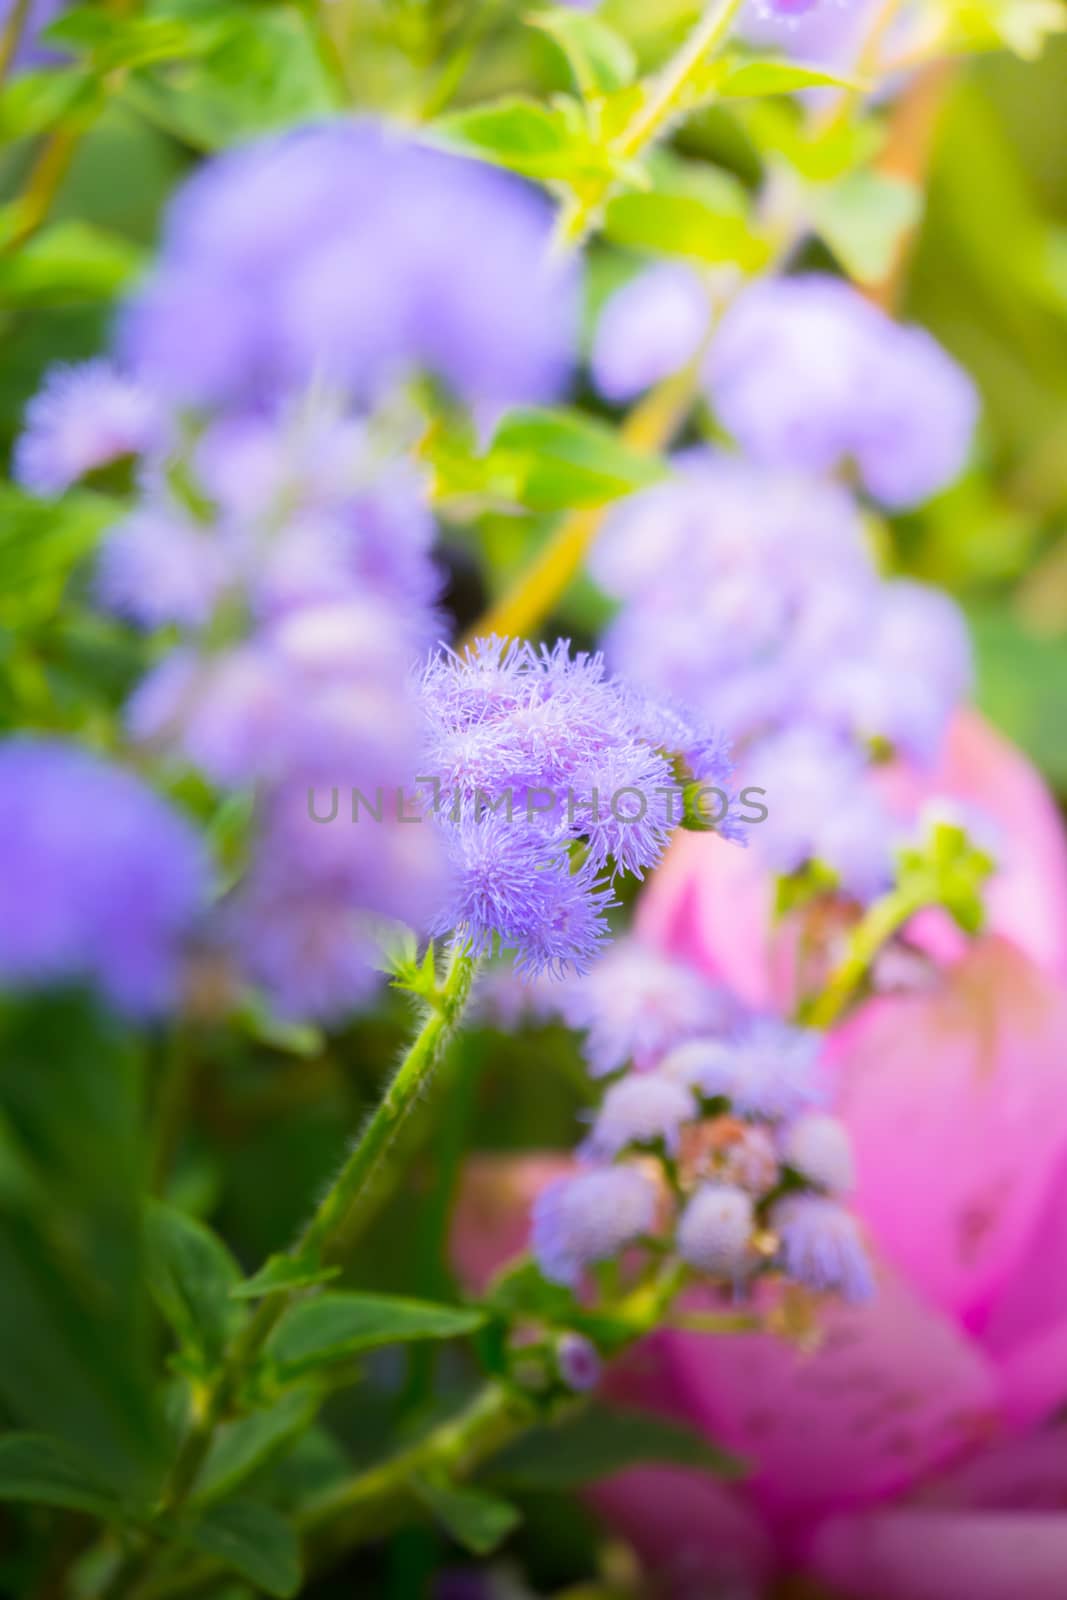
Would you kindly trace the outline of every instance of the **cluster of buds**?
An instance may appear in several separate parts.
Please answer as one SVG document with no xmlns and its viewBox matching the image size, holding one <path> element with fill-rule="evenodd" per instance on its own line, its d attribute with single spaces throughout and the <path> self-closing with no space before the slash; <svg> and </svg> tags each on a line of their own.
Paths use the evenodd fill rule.
<svg viewBox="0 0 1067 1600">
<path fill-rule="evenodd" d="M 545 1278 L 577 1289 L 590 1268 L 630 1251 L 676 1261 L 682 1281 L 709 1281 L 744 1298 L 757 1280 L 772 1274 L 817 1292 L 836 1293 L 855 1303 L 873 1292 L 873 1275 L 856 1221 L 843 1203 L 854 1182 L 849 1138 L 841 1122 L 825 1112 L 818 1070 L 821 1034 L 763 1018 L 740 1024 L 728 1037 L 694 1038 L 666 1052 L 651 1069 L 626 1071 L 609 1085 L 583 1149 L 584 1166 L 543 1190 L 534 1208 L 533 1249 Z"/>
</svg>

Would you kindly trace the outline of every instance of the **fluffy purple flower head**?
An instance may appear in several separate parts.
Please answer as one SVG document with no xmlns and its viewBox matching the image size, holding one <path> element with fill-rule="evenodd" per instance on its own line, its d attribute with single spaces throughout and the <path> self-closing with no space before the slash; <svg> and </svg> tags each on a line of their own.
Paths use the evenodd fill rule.
<svg viewBox="0 0 1067 1600">
<path fill-rule="evenodd" d="M 572 869 L 565 838 L 529 823 L 467 808 L 457 822 L 443 820 L 441 828 L 452 873 L 453 889 L 435 923 L 435 933 L 454 931 L 480 956 L 497 949 L 515 951 L 517 970 L 534 977 L 546 972 L 556 977 L 587 970 L 608 933 L 605 911 L 614 899 L 590 863 Z"/>
<path fill-rule="evenodd" d="M 862 751 L 816 726 L 800 725 L 759 743 L 746 758 L 745 771 L 750 784 L 765 791 L 768 816 L 752 834 L 755 849 L 778 875 L 791 875 L 814 861 L 830 869 L 845 893 L 865 903 L 889 886 L 893 875 L 894 824 L 874 787 Z"/>
<path fill-rule="evenodd" d="M 594 1169 L 551 1183 L 535 1199 L 532 1216 L 531 1248 L 546 1279 L 575 1287 L 587 1267 L 617 1255 L 622 1248 L 653 1228 L 658 1200 L 654 1184 L 634 1165 L 620 1165 Z"/>
<path fill-rule="evenodd" d="M 552 399 L 566 382 L 576 321 L 576 282 L 571 268 L 547 259 L 552 208 L 531 186 L 493 167 L 439 150 L 370 120 L 316 124 L 215 157 L 187 183 L 171 210 L 158 271 L 125 315 L 120 344 L 132 367 L 162 392 L 187 405 L 255 405 L 323 379 L 352 399 L 371 400 L 414 371 L 429 371 L 483 415 L 515 402 Z"/>
<path fill-rule="evenodd" d="M 27 406 L 24 430 L 14 446 L 13 476 L 25 489 L 44 497 L 56 497 L 84 477 L 125 458 L 139 456 L 161 442 L 163 429 L 158 403 L 150 393 L 105 362 L 97 360 L 78 365 L 56 365 L 46 374 L 42 387 Z"/>
<path fill-rule="evenodd" d="M 675 712 L 635 695 L 605 673 L 602 657 L 571 653 L 566 640 L 550 648 L 491 638 L 479 641 L 462 656 L 442 651 L 430 658 L 418 687 L 426 728 L 425 772 L 436 784 L 435 807 L 457 869 L 455 897 L 449 913 L 477 950 L 490 950 L 497 941 L 518 951 L 520 964 L 531 972 L 585 970 L 604 933 L 603 911 L 612 901 L 610 886 L 617 871 L 640 875 L 658 861 L 683 812 L 671 743 L 684 735 L 694 759 L 723 779 L 729 768 L 725 745 Z"/>
<path fill-rule="evenodd" d="M 779 1203 L 771 1213 L 771 1224 L 780 1238 L 780 1262 L 785 1273 L 794 1280 L 819 1292 L 835 1292 L 851 1303 L 863 1303 L 875 1294 L 874 1274 L 855 1219 L 847 1210 L 832 1200 L 810 1195 L 795 1195 Z"/>
<path fill-rule="evenodd" d="M 813 1185 L 833 1195 L 847 1194 L 854 1187 L 855 1173 L 851 1141 L 844 1125 L 839 1119 L 825 1113 L 813 1112 L 803 1116 L 788 1130 L 783 1142 L 783 1158 L 792 1168 Z"/>
<path fill-rule="evenodd" d="M 10 740 L 0 746 L 0 836 L 8 845 L 0 882 L 0 982 L 13 989 L 79 981 L 94 984 L 115 1008 L 138 1017 L 160 1014 L 178 1001 L 182 944 L 203 906 L 207 890 L 206 862 L 198 837 L 183 819 L 135 777 L 71 745 L 29 738 Z"/>
<path fill-rule="evenodd" d="M 842 280 L 817 275 L 759 283 L 746 291 L 724 316 L 711 347 L 708 370 L 711 399 L 721 420 L 748 453 L 767 465 L 822 474 L 852 464 L 869 494 L 895 510 L 917 505 L 954 480 L 967 463 L 978 413 L 977 395 L 969 378 L 925 330 L 898 325 Z"/>
<path fill-rule="evenodd" d="M 604 1076 L 632 1062 L 639 1069 L 653 1067 L 671 1048 L 692 1037 L 726 1032 L 736 1023 L 737 1004 L 727 992 L 711 984 L 698 972 L 631 937 L 616 943 L 583 980 L 568 986 L 562 1001 L 565 1018 L 571 1026 L 586 1030 L 583 1050 L 592 1075 Z"/>
<path fill-rule="evenodd" d="M 742 1189 L 733 1186 L 709 1184 L 701 1187 L 689 1201 L 679 1221 L 677 1233 L 677 1249 L 682 1259 L 699 1271 L 721 1278 L 736 1278 L 748 1263 L 750 1242 L 755 1226 L 755 1212 L 752 1197 Z"/>
<path fill-rule="evenodd" d="M 711 302 L 708 290 L 696 273 L 681 264 L 665 264 L 638 274 L 608 299 L 598 321 L 591 354 L 592 375 L 598 391 L 612 402 L 625 403 L 680 369 L 696 356 L 711 327 Z"/>
<path fill-rule="evenodd" d="M 587 1141 L 587 1149 L 591 1156 L 605 1159 L 613 1157 L 629 1147 L 662 1143 L 669 1154 L 677 1154 L 682 1124 L 695 1116 L 697 1107 L 691 1092 L 683 1083 L 656 1072 L 628 1075 L 608 1089 L 603 1098 L 591 1133 Z"/>
<path fill-rule="evenodd" d="M 593 573 L 607 592 L 627 603 L 607 634 L 606 651 L 615 668 L 657 696 L 676 699 L 736 739 L 792 718 L 813 686 L 853 644 L 877 592 L 877 580 L 854 506 L 846 493 L 837 487 L 765 472 L 727 456 L 697 452 L 679 459 L 676 477 L 631 499 L 611 517 L 593 555 Z"/>
</svg>

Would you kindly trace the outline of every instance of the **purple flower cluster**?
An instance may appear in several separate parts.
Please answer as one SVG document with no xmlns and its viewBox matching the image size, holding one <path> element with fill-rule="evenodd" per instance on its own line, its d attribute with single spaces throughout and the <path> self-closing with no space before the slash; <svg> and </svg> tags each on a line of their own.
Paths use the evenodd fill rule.
<svg viewBox="0 0 1067 1600">
<path fill-rule="evenodd" d="M 894 826 L 869 776 L 872 751 L 893 751 L 924 765 L 935 760 L 949 719 L 966 692 L 971 674 L 969 641 L 958 608 L 941 593 L 909 580 L 880 580 L 856 509 L 845 488 L 815 478 L 769 471 L 734 456 L 693 451 L 679 458 L 673 480 L 635 497 L 613 514 L 593 556 L 594 573 L 605 590 L 625 603 L 606 635 L 606 651 L 614 666 L 655 694 L 680 696 L 736 740 L 740 781 L 765 791 L 768 818 L 748 836 L 776 872 L 789 875 L 815 859 L 833 872 L 844 891 L 863 901 L 880 892 L 893 873 Z"/>
<path fill-rule="evenodd" d="M 586 1269 L 655 1233 L 662 1247 L 673 1237 L 674 1252 L 692 1271 L 743 1288 L 769 1269 L 817 1290 L 837 1292 L 851 1300 L 865 1299 L 872 1289 L 871 1273 L 856 1224 L 840 1202 L 853 1183 L 851 1150 L 844 1125 L 821 1109 L 824 1096 L 819 1067 L 822 1036 L 768 1017 L 740 1016 L 718 1027 L 700 1023 L 694 1006 L 680 1026 L 662 1029 L 655 991 L 646 988 L 644 1025 L 638 1025 L 631 988 L 617 969 L 609 986 L 604 969 L 627 948 L 621 945 L 574 989 L 589 989 L 590 1017 L 613 1024 L 616 1001 L 630 1021 L 631 1039 L 661 1038 L 664 1044 L 614 1080 L 604 1095 L 584 1147 L 585 1168 L 545 1189 L 534 1206 L 532 1246 L 548 1278 L 577 1287 Z M 707 985 L 709 1019 L 722 1006 L 718 991 Z M 679 984 L 688 989 L 702 980 L 679 967 Z"/>
<path fill-rule="evenodd" d="M 199 169 L 171 210 L 157 272 L 127 313 L 119 341 L 124 361 L 156 390 L 185 405 L 255 407 L 322 382 L 363 403 L 375 403 L 396 381 L 428 371 L 484 415 L 510 403 L 554 398 L 568 377 L 578 304 L 573 270 L 547 259 L 552 207 L 536 190 L 498 169 L 432 148 L 368 120 L 312 126 L 232 151 Z"/>
<path fill-rule="evenodd" d="M 0 743 L 0 839 L 5 843 L 0 875 L 0 985 L 16 988 L 90 982 L 120 1011 L 138 1018 L 160 1014 L 178 1002 L 183 944 L 205 909 L 208 881 L 204 852 L 192 827 L 135 777 L 74 746 L 48 740 L 17 738 Z"/>
<path fill-rule="evenodd" d="M 605 937 L 614 877 L 621 872 L 640 876 L 659 860 L 683 813 L 682 775 L 725 792 L 731 769 L 726 745 L 676 706 L 638 697 L 606 673 L 602 656 L 572 653 L 566 640 L 550 648 L 494 638 L 479 641 L 461 656 L 441 651 L 431 658 L 420 681 L 419 698 L 426 727 L 425 770 L 435 784 L 434 809 L 454 870 L 454 891 L 440 920 L 442 928 L 457 928 L 479 954 L 499 946 L 517 951 L 517 965 L 525 973 L 583 971 Z"/>
<path fill-rule="evenodd" d="M 412 449 L 425 427 L 425 379 L 436 381 L 483 422 L 507 403 L 551 399 L 566 381 L 576 322 L 575 268 L 548 260 L 551 206 L 524 181 L 367 121 L 336 121 L 257 142 L 206 162 L 176 197 L 155 271 L 120 319 L 118 368 L 103 362 L 53 372 L 30 407 L 15 461 L 21 483 L 45 496 L 122 461 L 135 467 L 138 497 L 104 543 L 96 581 L 102 603 L 143 629 L 168 628 L 170 645 L 133 693 L 126 720 L 133 739 L 165 761 L 195 767 L 220 788 L 255 791 L 255 815 L 243 873 L 219 907 L 213 931 L 242 977 L 263 987 L 283 1014 L 334 1020 L 359 1003 L 375 979 L 376 928 L 399 919 L 422 931 L 439 919 L 447 881 L 439 831 L 394 821 L 325 827 L 310 813 L 309 794 L 398 792 L 426 765 L 411 665 L 439 636 L 430 495 Z M 592 947 L 602 927 L 602 853 L 572 874 L 557 846 L 537 878 L 517 836 L 489 838 L 457 830 L 450 841 L 465 874 L 465 922 L 479 928 L 478 881 L 516 923 L 539 895 L 543 913 L 527 945 L 534 966 Z M 642 861 L 662 848 L 654 834 L 632 847 Z M 644 750 L 647 782 L 663 762 Z"/>
<path fill-rule="evenodd" d="M 764 467 L 821 476 L 849 467 L 873 499 L 895 510 L 918 505 L 959 476 L 969 455 L 978 413 L 977 392 L 965 373 L 923 328 L 896 323 L 845 282 L 823 274 L 762 281 L 747 289 L 726 312 L 716 330 L 703 365 L 704 384 L 713 409 L 739 446 Z M 624 402 L 697 357 L 710 334 L 712 306 L 708 290 L 692 270 L 674 265 L 654 268 L 625 285 L 605 304 L 591 354 L 594 378 L 607 398 Z"/>
</svg>

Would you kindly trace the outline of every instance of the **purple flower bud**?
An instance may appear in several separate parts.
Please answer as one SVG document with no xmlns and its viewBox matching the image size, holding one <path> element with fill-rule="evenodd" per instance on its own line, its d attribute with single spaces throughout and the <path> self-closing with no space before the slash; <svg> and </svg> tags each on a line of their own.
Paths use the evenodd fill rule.
<svg viewBox="0 0 1067 1600">
<path fill-rule="evenodd" d="M 851 1142 L 845 1126 L 835 1117 L 820 1112 L 802 1116 L 786 1133 L 783 1144 L 783 1157 L 788 1164 L 815 1186 L 835 1195 L 848 1193 L 854 1186 L 855 1174 Z"/>
<path fill-rule="evenodd" d="M 567 1332 L 556 1341 L 555 1352 L 557 1366 L 562 1382 L 575 1393 L 586 1393 L 598 1386 L 604 1367 L 599 1353 L 590 1340 L 579 1334 Z"/>
<path fill-rule="evenodd" d="M 774 1208 L 770 1222 L 781 1241 L 781 1265 L 786 1274 L 799 1283 L 821 1292 L 835 1292 L 851 1303 L 861 1303 L 875 1294 L 874 1274 L 854 1217 L 834 1201 L 814 1196 L 801 1195 L 787 1198 Z"/>
<path fill-rule="evenodd" d="M 744 1269 L 755 1222 L 752 1197 L 741 1189 L 728 1186 L 704 1185 L 689 1201 L 678 1224 L 677 1245 L 680 1256 L 691 1266 L 716 1277 L 733 1278 Z"/>
<path fill-rule="evenodd" d="M 631 1074 L 608 1089 L 603 1099 L 587 1144 L 590 1154 L 602 1158 L 611 1158 L 631 1145 L 646 1145 L 661 1141 L 670 1154 L 677 1154 L 681 1125 L 696 1114 L 696 1106 L 689 1088 L 658 1073 Z"/>
<path fill-rule="evenodd" d="M 546 1279 L 575 1287 L 588 1265 L 616 1256 L 625 1246 L 652 1229 L 656 1215 L 657 1198 L 654 1184 L 634 1165 L 622 1165 L 594 1169 L 551 1183 L 534 1201 L 531 1246 Z"/>
</svg>

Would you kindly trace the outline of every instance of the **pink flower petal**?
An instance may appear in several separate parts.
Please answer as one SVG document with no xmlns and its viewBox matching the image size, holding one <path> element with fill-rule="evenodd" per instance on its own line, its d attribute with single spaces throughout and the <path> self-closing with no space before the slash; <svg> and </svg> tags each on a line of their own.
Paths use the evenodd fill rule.
<svg viewBox="0 0 1067 1600">
<path fill-rule="evenodd" d="M 816 1534 L 810 1563 L 816 1575 L 849 1600 L 1009 1600 L 1062 1600 L 1067 1588 L 1067 1516 L 1036 1513 L 947 1513 L 903 1510 L 832 1519 Z"/>
<path fill-rule="evenodd" d="M 946 1318 L 923 1303 L 891 1271 L 881 1271 L 877 1299 L 863 1306 L 827 1308 L 821 1345 L 810 1354 L 769 1335 L 718 1337 L 670 1334 L 672 1356 L 688 1392 L 691 1414 L 715 1439 L 752 1463 L 752 1489 L 769 1512 L 800 1529 L 819 1513 L 863 1504 L 902 1490 L 987 1435 L 995 1425 L 997 1392 L 995 1374 L 981 1352 Z"/>
<path fill-rule="evenodd" d="M 1026 1247 L 1067 1144 L 1067 996 L 1004 939 L 978 943 L 932 992 L 876 999 L 864 1006 L 833 1040 L 829 1057 L 836 1084 L 835 1107 L 854 1139 L 858 1179 L 855 1205 L 883 1252 L 935 1305 L 974 1319 L 1005 1282 Z"/>
</svg>

